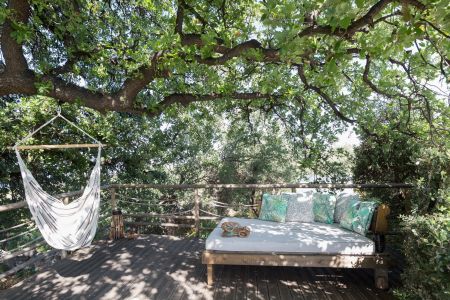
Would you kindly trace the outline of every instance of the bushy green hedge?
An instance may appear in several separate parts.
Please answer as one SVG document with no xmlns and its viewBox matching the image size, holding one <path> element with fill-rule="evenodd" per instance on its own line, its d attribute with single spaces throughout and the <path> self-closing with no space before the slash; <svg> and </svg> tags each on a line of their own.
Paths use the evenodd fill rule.
<svg viewBox="0 0 450 300">
<path fill-rule="evenodd" d="M 412 299 L 450 299 L 450 217 L 449 213 L 435 213 L 437 214 L 418 216 L 403 216 L 401 226 L 404 233 L 404 252 L 406 260 L 405 270 L 402 276 L 403 288 L 398 294 L 401 298 Z"/>
</svg>

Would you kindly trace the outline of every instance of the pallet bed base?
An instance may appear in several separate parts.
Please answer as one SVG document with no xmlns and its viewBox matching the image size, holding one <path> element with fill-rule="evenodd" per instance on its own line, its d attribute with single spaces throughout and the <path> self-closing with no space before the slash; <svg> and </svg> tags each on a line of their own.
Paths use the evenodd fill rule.
<svg viewBox="0 0 450 300">
<path fill-rule="evenodd" d="M 307 254 L 282 253 L 240 252 L 233 252 L 211 251 L 205 250 L 202 255 L 202 263 L 207 265 L 207 281 L 208 285 L 212 285 L 214 281 L 214 272 L 213 265 L 242 265 L 265 266 L 280 266 L 303 267 L 349 268 L 367 268 L 374 269 L 375 286 L 380 289 L 388 289 L 388 256 L 385 254 L 363 255 L 341 255 L 319 254 L 315 253 Z"/>
</svg>

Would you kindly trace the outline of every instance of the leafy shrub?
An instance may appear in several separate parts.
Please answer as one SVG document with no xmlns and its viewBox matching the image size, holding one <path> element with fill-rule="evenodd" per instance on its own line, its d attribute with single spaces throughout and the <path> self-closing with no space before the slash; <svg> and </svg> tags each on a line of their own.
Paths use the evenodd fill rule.
<svg viewBox="0 0 450 300">
<path fill-rule="evenodd" d="M 415 189 L 376 189 L 365 191 L 369 197 L 379 198 L 391 207 L 393 217 L 402 214 L 426 214 L 450 209 L 450 180 L 449 176 L 450 170 L 450 151 L 444 138 L 440 144 L 411 138 L 404 135 L 390 133 L 379 138 L 369 137 L 363 137 L 360 145 L 355 148 L 355 164 L 353 170 L 355 183 L 379 183 L 386 182 L 411 183 L 415 185 Z"/>
<path fill-rule="evenodd" d="M 450 214 L 437 213 L 437 214 L 418 216 L 401 216 L 404 236 L 404 241 L 403 248 L 406 260 L 406 267 L 402 276 L 403 282 L 403 289 L 397 295 L 407 299 L 450 299 Z"/>
</svg>

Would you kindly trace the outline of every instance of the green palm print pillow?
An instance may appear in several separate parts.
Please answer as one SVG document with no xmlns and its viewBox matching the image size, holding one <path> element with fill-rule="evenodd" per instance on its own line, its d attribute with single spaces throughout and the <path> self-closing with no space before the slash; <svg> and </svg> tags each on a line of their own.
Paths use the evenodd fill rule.
<svg viewBox="0 0 450 300">
<path fill-rule="evenodd" d="M 314 221 L 319 222 L 330 224 L 334 223 L 334 212 L 335 208 L 336 200 L 335 196 L 327 193 L 313 193 L 313 205 Z"/>
<path fill-rule="evenodd" d="M 359 206 L 357 213 L 357 216 L 355 222 L 353 223 L 352 230 L 362 235 L 366 235 L 370 225 L 374 211 L 375 211 L 376 203 L 372 201 L 362 201 Z"/>
<path fill-rule="evenodd" d="M 280 222 L 285 222 L 287 207 L 288 203 L 287 200 L 280 195 L 275 195 L 263 194 L 262 203 L 260 212 L 259 217 L 260 220 Z"/>
<path fill-rule="evenodd" d="M 372 201 L 357 201 L 348 207 L 348 208 L 344 213 L 340 223 L 341 227 L 351 230 L 362 235 L 366 235 L 371 223 L 372 217 L 376 207 L 376 202 Z"/>
<path fill-rule="evenodd" d="M 343 213 L 340 222 L 340 226 L 346 229 L 353 230 L 353 225 L 356 221 L 358 212 L 359 204 L 360 206 L 360 201 L 358 200 L 351 200 L 351 202 L 347 205 L 346 209 Z"/>
</svg>

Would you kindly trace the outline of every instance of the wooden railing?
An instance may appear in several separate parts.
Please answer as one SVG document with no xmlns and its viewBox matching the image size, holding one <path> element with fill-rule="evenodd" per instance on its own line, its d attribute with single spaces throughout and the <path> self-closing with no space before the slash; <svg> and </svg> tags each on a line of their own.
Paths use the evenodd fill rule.
<svg viewBox="0 0 450 300">
<path fill-rule="evenodd" d="M 141 228 L 145 227 L 150 228 L 156 227 L 163 228 L 169 233 L 179 230 L 187 230 L 198 236 L 202 231 L 210 230 L 215 226 L 210 222 L 216 222 L 226 215 L 222 213 L 228 208 L 237 207 L 237 212 L 241 213 L 246 210 L 251 211 L 256 209 L 258 204 L 253 197 L 253 202 L 232 204 L 214 199 L 214 195 L 205 195 L 205 191 L 248 190 L 263 192 L 267 191 L 294 190 L 307 188 L 322 189 L 342 189 L 346 188 L 365 189 L 378 189 L 383 188 L 406 189 L 413 188 L 413 185 L 400 183 L 370 184 L 321 184 L 300 183 L 296 184 L 178 184 L 163 185 L 159 184 L 112 184 L 102 186 L 102 198 L 100 216 L 100 220 L 108 222 L 112 210 L 122 209 L 125 220 L 125 226 Z M 144 191 L 154 190 L 159 191 L 189 191 L 190 195 L 178 198 L 164 199 L 158 202 L 150 202 L 145 199 L 138 199 L 122 193 L 135 190 Z M 32 221 L 28 220 L 7 228 L 0 229 L 0 249 L 10 241 L 25 236 L 32 230 L 36 230 Z M 31 256 L 36 255 L 36 248 L 45 245 L 45 241 L 39 235 L 0 257 L 0 264 L 19 256 L 24 255 Z M 24 263 L 0 275 L 0 279 L 17 271 L 39 260 L 47 257 L 54 252 L 41 253 Z M 0 206 L 0 214 L 9 211 L 27 207 L 26 201 L 19 202 Z M 80 195 L 83 191 L 76 191 L 58 195 L 57 197 L 69 201 L 73 197 Z M 146 211 L 148 207 L 159 208 L 164 207 L 165 204 L 173 209 L 166 209 L 162 212 Z M 18 229 L 24 229 L 24 231 L 9 235 L 9 233 Z M 184 205 L 179 204 L 184 201 Z"/>
<path fill-rule="evenodd" d="M 55 250 L 51 250 L 41 235 L 34 223 L 30 218 L 29 220 L 21 220 L 20 224 L 14 225 L 7 228 L 0 229 L 0 264 L 5 264 L 14 265 L 11 269 L 0 274 L 0 280 L 5 277 L 13 274 L 37 262 L 54 256 L 62 252 Z M 0 205 L 0 219 L 2 219 L 2 215 L 9 211 L 28 208 L 26 201 L 22 201 L 11 204 Z M 104 201 L 101 206 L 99 218 L 100 222 L 106 223 L 111 213 L 109 201 Z M 67 203 L 72 199 L 82 194 L 83 191 L 73 191 L 56 195 L 54 196 L 60 199 Z M 17 258 L 23 256 L 31 258 L 17 265 L 10 264 Z M 106 190 L 107 192 L 109 187 L 105 185 Z M 48 251 L 41 249 L 45 247 Z M 10 248 L 13 243 L 13 249 Z"/>
<path fill-rule="evenodd" d="M 114 209 L 122 209 L 121 201 L 128 208 L 130 204 L 139 205 L 145 204 L 142 198 L 135 201 L 128 201 L 127 197 L 120 194 L 120 191 L 127 190 L 190 190 L 193 194 L 193 207 L 187 210 L 178 211 L 176 210 L 164 213 L 146 212 L 130 213 L 124 211 L 125 226 L 138 228 L 147 227 L 157 227 L 177 229 L 189 229 L 193 230 L 195 235 L 199 236 L 201 232 L 211 230 L 215 226 L 206 226 L 202 224 L 205 221 L 217 221 L 226 216 L 215 211 L 211 211 L 211 208 L 229 208 L 233 206 L 228 203 L 220 202 L 216 200 L 205 203 L 205 197 L 200 197 L 201 191 L 210 190 L 235 190 L 274 191 L 287 190 L 294 191 L 297 189 L 311 188 L 316 189 L 343 189 L 347 188 L 364 189 L 397 188 L 412 188 L 413 186 L 409 184 L 397 183 L 375 184 L 327 184 L 305 183 L 299 183 L 295 184 L 177 184 L 170 185 L 154 184 L 112 184 L 108 186 L 111 192 L 111 207 Z M 259 203 L 253 202 L 239 204 L 239 212 L 243 213 L 243 209 L 251 210 L 255 213 Z M 149 221 L 142 221 L 142 219 L 152 219 Z M 208 204 L 208 210 L 204 205 Z"/>
</svg>

